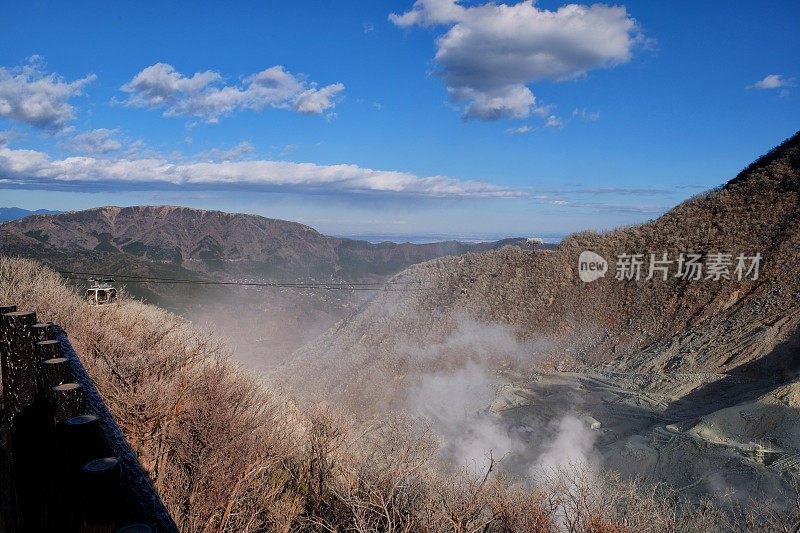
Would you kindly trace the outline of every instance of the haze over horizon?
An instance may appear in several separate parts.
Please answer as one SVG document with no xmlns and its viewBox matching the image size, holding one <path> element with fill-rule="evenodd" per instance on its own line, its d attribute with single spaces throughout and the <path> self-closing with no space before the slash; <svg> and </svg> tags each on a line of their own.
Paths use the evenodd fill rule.
<svg viewBox="0 0 800 533">
<path fill-rule="evenodd" d="M 797 2 L 656 5 L 635 0 L 619 6 L 521 2 L 493 3 L 445 0 L 395 1 L 353 5 L 318 0 L 292 6 L 238 2 L 220 16 L 209 2 L 188 11 L 178 6 L 48 6 L 45 11 L 23 4 L 5 7 L 0 52 L 0 206 L 73 211 L 105 205 L 174 205 L 254 214 L 305 223 L 326 234 L 357 236 L 452 236 L 474 238 L 568 233 L 585 229 L 603 229 L 650 220 L 688 197 L 723 183 L 757 156 L 794 133 L 799 120 L 797 55 L 800 40 L 793 23 L 800 14 Z"/>
</svg>

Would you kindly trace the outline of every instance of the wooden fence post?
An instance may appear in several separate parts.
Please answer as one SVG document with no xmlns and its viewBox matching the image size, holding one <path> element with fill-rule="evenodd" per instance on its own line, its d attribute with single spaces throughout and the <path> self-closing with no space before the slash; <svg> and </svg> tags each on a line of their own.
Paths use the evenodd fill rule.
<svg viewBox="0 0 800 533">
<path fill-rule="evenodd" d="M 41 438 L 47 442 L 49 448 L 44 455 L 49 462 L 50 482 L 46 488 L 48 505 L 44 512 L 48 531 L 55 533 L 67 533 L 77 528 L 70 519 L 70 503 L 77 498 L 78 487 L 74 483 L 80 465 L 74 466 L 70 478 L 68 464 L 68 455 L 63 437 L 64 423 L 59 428 L 55 422 L 56 393 L 53 392 L 54 387 L 73 381 L 69 360 L 64 357 L 54 357 L 40 362 L 39 389 L 45 407 L 46 429 L 42 430 Z M 42 348 L 37 345 L 41 357 L 41 351 L 54 351 L 53 347 Z M 68 484 L 73 479 L 73 486 Z"/>
<path fill-rule="evenodd" d="M 57 385 L 52 388 L 52 401 L 54 408 L 54 420 L 57 425 L 77 415 L 82 414 L 84 406 L 84 399 L 82 385 L 75 383 L 66 383 Z"/>
<path fill-rule="evenodd" d="M 54 335 L 54 328 L 52 323 L 48 322 L 38 322 L 33 325 L 34 338 L 34 342 L 38 342 L 53 339 Z"/>
<path fill-rule="evenodd" d="M 84 414 L 70 418 L 59 426 L 58 450 L 59 462 L 54 469 L 60 476 L 57 487 L 52 494 L 52 507 L 60 520 L 53 527 L 54 531 L 62 531 L 66 533 L 80 530 L 83 519 L 81 485 L 82 467 L 90 460 L 109 456 L 110 451 L 97 416 L 93 414 Z"/>
<path fill-rule="evenodd" d="M 112 533 L 114 529 L 115 518 L 119 513 L 120 466 L 119 461 L 116 457 L 104 457 L 87 462 L 82 468 L 83 480 L 82 502 L 83 520 L 81 533 Z"/>
<path fill-rule="evenodd" d="M 58 493 L 60 497 L 53 499 L 52 516 L 49 520 L 56 531 L 65 532 L 78 531 L 79 525 L 79 517 L 75 516 L 76 511 L 67 505 L 75 501 L 76 495 L 80 490 L 79 466 L 71 470 L 65 435 L 67 431 L 66 421 L 83 413 L 84 405 L 83 389 L 80 384 L 70 382 L 56 385 L 50 389 L 49 402 L 51 411 L 50 430 L 55 437 L 52 441 L 57 445 L 52 455 L 57 464 L 53 471 L 58 478 L 56 487 L 51 490 Z M 49 365 L 58 369 L 59 365 Z"/>
<path fill-rule="evenodd" d="M 35 350 L 37 363 L 40 363 L 48 359 L 61 357 L 61 347 L 58 341 L 50 339 L 50 340 L 39 341 L 35 343 Z"/>
<path fill-rule="evenodd" d="M 38 497 L 46 471 L 38 457 L 42 444 L 42 420 L 36 403 L 37 395 L 38 370 L 35 359 L 33 326 L 36 322 L 36 313 L 15 311 L 0 316 L 2 322 L 4 351 L 4 373 L 3 394 L 10 431 L 10 476 L 14 492 L 18 531 L 40 531 L 44 525 L 44 517 L 39 507 Z"/>
<path fill-rule="evenodd" d="M 2 321 L 4 352 L 3 363 L 3 392 L 5 407 L 11 420 L 24 409 L 32 405 L 35 397 L 36 369 L 34 362 L 33 343 L 33 332 L 31 326 L 36 323 L 36 312 L 23 312 L 16 311 L 0 315 Z"/>
<path fill-rule="evenodd" d="M 37 323 L 32 327 L 35 339 L 49 339 L 35 342 L 34 349 L 37 372 L 37 391 L 34 410 L 36 437 L 33 445 L 35 456 L 40 457 L 43 464 L 41 469 L 38 490 L 45 494 L 41 501 L 45 502 L 40 511 L 41 526 L 50 533 L 67 530 L 58 526 L 63 520 L 62 507 L 56 493 L 59 485 L 58 480 L 63 479 L 61 462 L 63 454 L 58 448 L 54 423 L 54 410 L 47 393 L 53 388 L 46 386 L 45 370 L 55 365 L 44 365 L 45 361 L 56 359 L 61 355 L 61 347 L 58 341 L 50 340 L 51 324 Z M 65 379 L 53 384 L 57 385 L 65 381 L 70 381 L 68 360 L 63 359 L 65 364 L 60 367 L 66 374 Z"/>
<path fill-rule="evenodd" d="M 2 315 L 16 311 L 17 307 L 14 305 L 4 305 L 0 307 L 0 371 L 2 376 L 3 388 L 5 390 L 8 379 L 6 374 L 7 366 L 6 357 L 7 359 L 7 345 L 5 339 L 5 328 L 3 322 Z"/>
<path fill-rule="evenodd" d="M 51 370 L 48 365 L 43 364 L 48 360 L 61 358 L 61 351 L 60 342 L 53 340 L 47 340 L 38 342 L 34 345 L 38 379 L 37 384 L 37 402 L 41 404 L 43 411 L 47 413 L 49 406 L 49 392 L 53 386 L 60 384 L 64 382 L 73 381 L 70 379 L 66 379 L 52 384 L 48 386 L 48 382 L 46 374 L 47 370 Z M 63 360 L 68 363 L 66 359 Z"/>
<path fill-rule="evenodd" d="M 0 490 L 0 502 L 2 506 L 0 520 L 0 529 L 6 530 L 14 527 L 17 523 L 15 493 L 11 476 L 12 461 L 10 433 L 4 423 L 5 429 L 1 434 L 2 453 L 0 457 L 0 466 L 4 472 L 3 480 L 8 486 L 4 490 Z M 8 381 L 6 374 L 7 365 L 6 360 L 6 353 L 5 332 L 1 315 L 17 311 L 16 305 L 0 305 L 0 372 L 4 390 Z M 7 415 L 3 407 L 3 414 L 5 419 Z"/>
<path fill-rule="evenodd" d="M 45 360 L 41 363 L 41 387 L 49 401 L 50 399 L 50 393 L 55 386 L 71 382 L 72 380 L 70 363 L 68 359 L 64 357 L 58 357 Z"/>
<path fill-rule="evenodd" d="M 108 456 L 110 449 L 100 426 L 98 415 L 84 414 L 69 418 L 64 424 L 65 446 L 70 456 L 70 468 L 74 467 L 75 471 L 91 459 Z"/>
</svg>

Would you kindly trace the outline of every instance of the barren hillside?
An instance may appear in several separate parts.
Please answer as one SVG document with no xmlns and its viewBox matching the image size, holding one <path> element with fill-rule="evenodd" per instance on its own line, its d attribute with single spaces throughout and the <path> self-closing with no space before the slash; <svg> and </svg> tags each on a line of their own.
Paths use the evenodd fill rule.
<svg viewBox="0 0 800 533">
<path fill-rule="evenodd" d="M 349 319 L 295 356 L 296 374 L 321 380 L 338 389 L 358 387 L 358 377 L 376 370 L 387 375 L 387 383 L 396 383 L 415 365 L 430 368 L 448 364 L 446 355 L 422 359 L 408 355 L 414 350 L 444 342 L 466 317 L 479 323 L 507 325 L 524 345 L 523 361 L 564 368 L 601 365 L 611 369 L 653 372 L 795 372 L 800 362 L 800 304 L 800 212 L 800 134 L 796 135 L 748 167 L 724 186 L 684 202 L 653 222 L 606 233 L 583 232 L 566 237 L 556 252 L 534 254 L 510 247 L 484 253 L 442 258 L 410 267 L 394 279 L 419 281 L 417 291 L 382 293 Z M 715 253 L 731 254 L 730 279 L 686 279 L 677 276 L 679 255 L 700 254 L 706 265 Z M 583 250 L 590 250 L 609 260 L 607 275 L 588 284 L 578 278 L 578 257 Z M 617 257 L 622 254 L 644 254 L 640 280 L 615 280 Z M 750 257 L 761 254 L 759 278 L 738 280 L 735 269 L 738 254 Z M 650 254 L 675 260 L 665 281 L 657 270 L 654 279 L 647 281 Z M 334 380 L 340 375 L 348 376 L 346 387 Z"/>
<path fill-rule="evenodd" d="M 485 253 L 443 258 L 410 267 L 394 279 L 418 282 L 410 291 L 383 291 L 351 317 L 299 351 L 273 378 L 301 398 L 341 403 L 365 419 L 398 409 L 426 417 L 457 463 L 479 460 L 491 451 L 504 459 L 504 466 L 517 473 L 530 472 L 535 465 L 589 460 L 621 475 L 666 484 L 698 501 L 732 490 L 740 498 L 789 490 L 785 482 L 800 474 L 800 448 L 796 441 L 800 355 L 800 230 L 798 191 L 800 187 L 800 133 L 762 158 L 724 186 L 683 203 L 653 222 L 602 234 L 586 232 L 568 236 L 556 252 L 531 253 L 509 247 Z M 698 278 L 678 276 L 678 263 L 669 264 L 666 280 L 660 270 L 648 281 L 650 254 L 661 260 L 664 254 L 673 261 L 696 253 L 705 269 Z M 579 255 L 588 250 L 609 260 L 605 277 L 583 282 L 579 275 Z M 615 279 L 622 254 L 643 254 L 640 277 Z M 737 255 L 761 257 L 758 277 L 743 270 L 742 281 L 735 271 Z M 717 253 L 730 254 L 733 265 L 717 281 L 713 263 Z"/>
<path fill-rule="evenodd" d="M 335 404 L 298 407 L 237 368 L 227 357 L 227 350 L 217 339 L 160 309 L 130 300 L 107 306 L 86 306 L 56 273 L 32 261 L 0 257 L 0 301 L 20 303 L 64 327 L 76 351 L 181 531 L 194 533 L 256 531 L 413 531 L 417 532 L 482 531 L 489 533 L 552 533 L 565 530 L 661 533 L 665 531 L 708 533 L 721 530 L 765 532 L 799 520 L 794 497 L 770 501 L 759 493 L 759 504 L 738 515 L 725 499 L 694 507 L 678 492 L 636 483 L 624 483 L 580 469 L 509 481 L 494 467 L 489 470 L 454 469 L 438 459 L 439 441 L 424 427 L 405 417 L 389 416 L 360 427 Z M 788 391 L 780 391 L 769 400 L 784 406 Z M 696 431 L 705 432 L 719 422 L 711 418 Z M 713 438 L 738 429 L 729 425 L 720 428 Z M 784 431 L 789 442 L 795 433 Z"/>
</svg>

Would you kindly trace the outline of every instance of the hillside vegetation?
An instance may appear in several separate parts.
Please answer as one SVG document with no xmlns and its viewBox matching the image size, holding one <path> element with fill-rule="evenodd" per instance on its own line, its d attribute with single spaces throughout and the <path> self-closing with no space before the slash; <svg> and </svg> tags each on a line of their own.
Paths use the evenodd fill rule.
<svg viewBox="0 0 800 533">
<path fill-rule="evenodd" d="M 382 422 L 359 426 L 334 405 L 306 407 L 302 410 L 268 390 L 229 361 L 225 347 L 172 314 L 125 298 L 119 305 L 88 307 L 53 272 L 29 260 L 0 258 L 0 301 L 16 303 L 62 325 L 119 424 L 182 531 L 349 531 L 556 532 L 712 531 L 712 527 L 729 527 L 734 531 L 766 531 L 799 521 L 796 515 L 762 503 L 751 513 L 721 513 L 711 501 L 701 508 L 689 507 L 663 488 L 646 489 L 635 484 L 617 482 L 576 466 L 573 470 L 533 479 L 506 479 L 490 464 L 480 472 L 452 468 L 437 460 L 437 443 L 424 428 L 401 416 L 386 417 Z"/>
</svg>

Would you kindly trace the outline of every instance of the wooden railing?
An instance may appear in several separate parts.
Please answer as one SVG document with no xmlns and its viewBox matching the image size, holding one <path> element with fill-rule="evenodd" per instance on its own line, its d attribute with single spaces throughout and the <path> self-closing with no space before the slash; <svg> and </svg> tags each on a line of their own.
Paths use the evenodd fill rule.
<svg viewBox="0 0 800 533">
<path fill-rule="evenodd" d="M 17 311 L 15 306 L 0 306 L 0 360 L 2 371 L 3 407 L 0 437 L 0 530 L 12 533 L 45 532 L 69 533 L 74 532 L 178 532 L 177 528 L 70 344 L 64 331 L 55 324 L 37 322 L 36 313 Z"/>
</svg>

